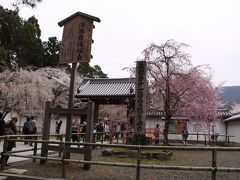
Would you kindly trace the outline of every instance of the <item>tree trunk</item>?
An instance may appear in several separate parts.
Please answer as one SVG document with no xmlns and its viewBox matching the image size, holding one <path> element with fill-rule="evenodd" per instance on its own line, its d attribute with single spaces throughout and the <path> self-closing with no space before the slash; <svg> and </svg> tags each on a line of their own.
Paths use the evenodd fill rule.
<svg viewBox="0 0 240 180">
<path fill-rule="evenodd" d="M 165 123 L 165 124 L 163 132 L 163 136 L 164 136 L 163 140 L 163 144 L 165 145 L 169 145 L 168 139 L 169 127 L 170 122 L 171 118 L 167 118 L 166 116 Z"/>
</svg>

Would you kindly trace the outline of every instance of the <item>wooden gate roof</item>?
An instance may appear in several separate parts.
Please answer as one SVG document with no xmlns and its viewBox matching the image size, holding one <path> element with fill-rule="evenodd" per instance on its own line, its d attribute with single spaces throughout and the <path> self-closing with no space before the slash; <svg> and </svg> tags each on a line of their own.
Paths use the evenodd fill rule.
<svg viewBox="0 0 240 180">
<path fill-rule="evenodd" d="M 97 78 L 99 79 L 93 78 L 87 78 L 82 81 L 82 82 L 77 90 L 76 98 L 86 99 L 91 100 L 100 104 L 124 104 L 127 99 L 125 98 L 134 97 L 135 97 L 135 79 L 133 78 L 116 78 L 112 79 L 104 78 Z"/>
</svg>

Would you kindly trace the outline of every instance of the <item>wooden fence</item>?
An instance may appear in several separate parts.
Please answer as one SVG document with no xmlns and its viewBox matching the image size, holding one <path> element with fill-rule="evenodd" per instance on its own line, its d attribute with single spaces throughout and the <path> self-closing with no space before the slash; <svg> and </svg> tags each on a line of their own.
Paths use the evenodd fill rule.
<svg viewBox="0 0 240 180">
<path fill-rule="evenodd" d="M 37 140 L 40 136 L 35 136 L 36 140 L 27 140 L 23 139 L 24 136 L 4 136 L 4 148 L 2 154 L 4 160 L 6 157 L 6 155 L 11 156 L 27 158 L 32 158 L 34 162 L 36 159 L 45 160 L 50 160 L 57 161 L 62 164 L 62 177 L 66 178 L 66 167 L 69 162 L 74 163 L 94 165 L 107 166 L 113 166 L 135 168 L 136 170 L 136 180 L 140 180 L 140 175 L 141 169 L 158 169 L 171 170 L 194 171 L 207 171 L 211 172 L 211 179 L 216 180 L 216 176 L 217 172 L 240 172 L 240 167 L 221 167 L 217 166 L 217 152 L 222 151 L 229 151 L 227 152 L 236 151 L 240 151 L 240 147 L 201 147 L 179 146 L 148 146 L 134 145 L 112 144 L 103 144 L 89 143 L 77 142 L 77 143 L 61 141 L 55 141 Z M 173 150 L 196 151 L 210 151 L 212 156 L 211 161 L 211 166 L 200 167 L 198 166 L 174 166 L 158 165 L 154 165 L 142 164 L 141 159 L 141 152 L 144 150 Z M 117 148 L 125 148 L 135 150 L 139 153 L 136 158 L 136 163 L 130 164 L 132 163 L 118 163 L 112 162 L 94 161 L 78 160 L 65 158 L 66 151 L 65 147 L 71 145 L 75 145 L 91 147 L 95 147 L 100 146 L 98 147 Z M 59 145 L 62 148 L 59 156 L 62 152 L 62 155 L 58 157 L 42 157 L 37 154 L 38 144 L 42 144 L 47 143 Z M 34 143 L 34 148 L 27 150 L 15 151 L 7 152 L 7 144 L 11 141 L 16 141 L 21 142 L 30 141 Z M 15 153 L 25 152 L 26 151 L 33 151 L 33 155 L 20 155 Z M 5 167 L 5 164 L 3 162 L 1 167 L 2 171 Z"/>
</svg>

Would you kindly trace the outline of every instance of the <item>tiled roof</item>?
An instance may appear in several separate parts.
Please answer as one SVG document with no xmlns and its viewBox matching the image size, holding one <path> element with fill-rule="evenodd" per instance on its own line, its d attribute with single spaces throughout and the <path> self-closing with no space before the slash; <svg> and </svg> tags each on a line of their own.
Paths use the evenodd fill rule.
<svg viewBox="0 0 240 180">
<path fill-rule="evenodd" d="M 235 114 L 237 115 L 234 115 L 222 121 L 225 121 L 223 122 L 235 121 L 239 121 L 240 119 L 240 114 Z"/>
<path fill-rule="evenodd" d="M 99 79 L 93 78 L 87 78 L 89 79 L 84 79 L 78 88 L 76 97 L 98 97 L 105 96 L 103 97 L 110 96 L 130 96 L 135 95 L 135 79 L 133 78 L 121 78 L 111 79 L 103 78 Z"/>
<path fill-rule="evenodd" d="M 230 110 L 228 109 L 217 109 L 217 113 L 219 116 L 227 118 L 228 117 L 232 116 L 232 114 Z"/>
<path fill-rule="evenodd" d="M 148 116 L 159 117 L 163 117 L 164 115 L 164 111 L 163 110 L 159 110 L 150 108 L 148 109 L 147 110 L 146 115 Z"/>
<path fill-rule="evenodd" d="M 163 110 L 159 110 L 150 108 L 150 109 L 147 110 L 147 116 L 151 116 L 158 117 L 156 116 L 164 117 L 164 112 Z M 232 114 L 230 110 L 228 109 L 217 109 L 217 112 L 218 116 L 219 116 L 225 119 L 226 118 L 228 118 L 232 116 Z M 172 119 L 186 119 L 186 117 L 172 117 Z M 239 118 L 240 120 L 240 116 L 239 114 Z"/>
</svg>

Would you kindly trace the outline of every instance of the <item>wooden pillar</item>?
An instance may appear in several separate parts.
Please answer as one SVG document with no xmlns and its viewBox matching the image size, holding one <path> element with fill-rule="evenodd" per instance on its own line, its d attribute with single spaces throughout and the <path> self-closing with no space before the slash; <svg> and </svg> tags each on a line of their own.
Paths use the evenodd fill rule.
<svg viewBox="0 0 240 180">
<path fill-rule="evenodd" d="M 85 139 L 86 144 L 87 143 L 92 143 L 93 137 L 94 121 L 94 112 L 95 106 L 94 102 L 89 102 L 88 104 L 87 121 Z M 85 149 L 84 156 L 84 160 L 87 161 L 91 161 L 92 157 L 91 158 L 92 146 L 85 146 L 84 151 Z M 88 170 L 92 167 L 91 166 L 90 164 L 84 164 L 84 170 Z"/>
<path fill-rule="evenodd" d="M 68 108 L 69 112 L 67 116 L 66 132 L 65 141 L 67 142 L 71 142 L 72 123 L 73 116 L 71 111 L 74 105 L 74 100 L 75 84 L 75 80 L 77 67 L 77 63 L 72 63 L 72 67 L 70 83 L 69 98 L 68 104 Z M 70 145 L 67 144 L 66 147 L 66 158 L 70 158 Z"/>
<path fill-rule="evenodd" d="M 52 108 L 52 102 L 48 101 L 47 100 L 45 107 L 45 113 L 43 127 L 43 133 L 42 140 L 49 140 L 50 126 L 50 120 L 51 114 L 49 113 L 49 109 Z M 48 155 L 48 145 L 47 143 L 43 143 L 42 145 L 41 152 L 41 156 L 43 157 L 47 157 Z M 47 161 L 42 159 L 40 160 L 40 164 L 43 164 Z"/>
<path fill-rule="evenodd" d="M 94 123 L 96 123 L 98 120 L 99 108 L 99 104 L 95 103 L 94 117 Z M 96 124 L 94 124 L 94 125 L 95 125 Z"/>
<path fill-rule="evenodd" d="M 225 122 L 225 129 L 226 127 L 225 132 L 226 136 L 225 137 L 225 142 L 228 142 L 229 141 L 228 134 L 228 122 Z"/>
</svg>

